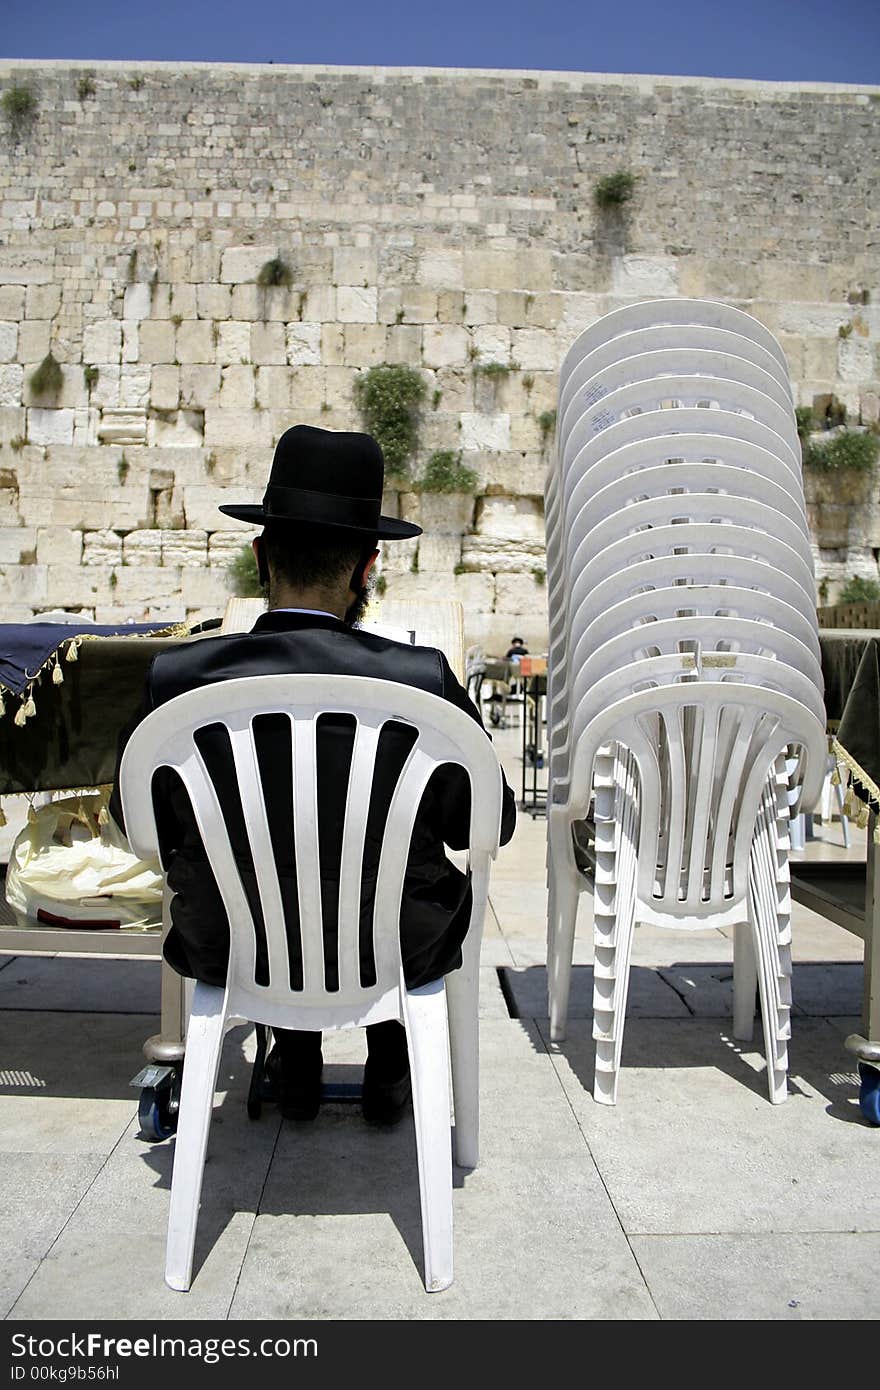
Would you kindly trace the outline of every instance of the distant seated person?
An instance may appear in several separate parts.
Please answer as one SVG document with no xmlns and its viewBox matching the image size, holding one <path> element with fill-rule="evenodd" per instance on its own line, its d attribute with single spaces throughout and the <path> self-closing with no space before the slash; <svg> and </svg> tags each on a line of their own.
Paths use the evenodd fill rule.
<svg viewBox="0 0 880 1390">
<path fill-rule="evenodd" d="M 505 655 L 505 660 L 510 660 L 517 661 L 523 656 L 528 654 L 528 650 L 524 643 L 524 638 L 515 635 L 511 640 L 511 645 Z"/>
</svg>

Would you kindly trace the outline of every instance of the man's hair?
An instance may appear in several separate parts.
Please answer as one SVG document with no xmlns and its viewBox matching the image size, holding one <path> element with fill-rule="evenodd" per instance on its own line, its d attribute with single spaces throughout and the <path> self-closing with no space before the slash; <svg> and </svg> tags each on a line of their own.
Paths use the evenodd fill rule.
<svg viewBox="0 0 880 1390">
<path fill-rule="evenodd" d="M 341 578 L 349 579 L 361 559 L 365 562 L 376 548 L 375 538 L 342 528 L 292 523 L 267 523 L 263 532 L 263 542 L 267 563 L 274 579 L 298 588 L 336 584 Z"/>
</svg>

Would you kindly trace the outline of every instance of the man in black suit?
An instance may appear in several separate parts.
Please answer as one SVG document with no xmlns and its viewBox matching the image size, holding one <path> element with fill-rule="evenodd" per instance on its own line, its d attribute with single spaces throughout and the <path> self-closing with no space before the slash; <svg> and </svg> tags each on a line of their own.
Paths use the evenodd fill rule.
<svg viewBox="0 0 880 1390">
<path fill-rule="evenodd" d="M 148 674 L 143 706 L 123 735 L 118 756 L 135 725 L 152 709 L 186 691 L 227 679 L 268 674 L 352 674 L 400 682 L 440 695 L 480 722 L 480 716 L 439 650 L 399 643 L 353 627 L 364 608 L 378 542 L 420 535 L 415 525 L 380 515 L 384 470 L 381 449 L 369 435 L 333 432 L 302 425 L 288 430 L 279 440 L 262 505 L 220 508 L 237 519 L 265 527 L 253 543 L 261 578 L 268 589 L 268 610 L 249 633 L 198 639 L 155 657 Z M 451 864 L 443 849 L 467 846 L 470 809 L 470 785 L 460 768 L 439 769 L 426 790 L 412 838 L 401 913 L 401 948 L 406 984 L 416 988 L 458 967 L 470 912 L 469 879 Z M 164 958 L 180 973 L 218 986 L 225 983 L 229 946 L 228 921 L 183 789 L 169 777 L 156 786 L 157 816 L 169 886 L 174 892 Z M 353 731 L 341 719 L 322 722 L 318 751 L 318 792 L 322 907 L 329 976 L 334 973 L 338 868 Z M 367 1028 L 368 1056 L 364 1077 L 363 1112 L 369 1121 L 391 1124 L 401 1116 L 410 1088 L 403 1026 L 393 1021 Z M 275 1031 L 275 1049 L 269 1060 L 278 1083 L 282 1112 L 287 1118 L 313 1119 L 320 1105 L 321 1034 Z M 387 804 L 411 742 L 403 726 L 389 726 L 382 734 L 368 824 L 362 884 L 362 918 L 368 926 Z M 254 872 L 228 744 L 208 734 L 202 751 L 223 791 L 222 802 L 242 880 L 257 921 L 262 922 Z M 268 807 L 290 805 L 291 766 L 289 725 L 264 728 L 258 750 Z M 298 942 L 296 870 L 289 824 L 272 826 L 290 942 Z M 516 823 L 514 796 L 505 782 L 501 842 L 509 841 Z M 361 952 L 361 977 L 368 982 L 373 966 L 368 943 Z M 110 811 L 121 826 L 118 769 Z M 257 941 L 257 978 L 267 970 L 266 952 Z"/>
</svg>

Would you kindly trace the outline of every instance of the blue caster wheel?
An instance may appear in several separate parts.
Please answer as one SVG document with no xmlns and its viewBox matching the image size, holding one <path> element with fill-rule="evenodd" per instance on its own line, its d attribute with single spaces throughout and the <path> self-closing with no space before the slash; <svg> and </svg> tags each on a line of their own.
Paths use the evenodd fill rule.
<svg viewBox="0 0 880 1390">
<path fill-rule="evenodd" d="M 170 1090 L 166 1088 L 144 1087 L 139 1098 L 138 1116 L 142 1138 L 150 1142 L 159 1142 L 169 1137 L 176 1132 L 177 1122 L 176 1113 L 172 1114 L 170 1108 Z"/>
<path fill-rule="evenodd" d="M 880 1127 L 880 1069 L 860 1061 L 859 1065 L 860 1085 L 859 1103 L 862 1114 L 869 1124 Z"/>
</svg>

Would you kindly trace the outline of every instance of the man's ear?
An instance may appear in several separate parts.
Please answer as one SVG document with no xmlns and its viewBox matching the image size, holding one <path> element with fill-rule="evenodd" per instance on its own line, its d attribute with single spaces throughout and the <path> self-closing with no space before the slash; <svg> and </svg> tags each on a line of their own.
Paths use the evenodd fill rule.
<svg viewBox="0 0 880 1390">
<path fill-rule="evenodd" d="M 359 594 L 366 586 L 371 572 L 379 555 L 379 550 L 374 550 L 366 560 L 359 560 L 352 573 L 349 585 L 350 591 L 354 594 Z"/>
<path fill-rule="evenodd" d="M 269 583 L 269 573 L 265 555 L 265 551 L 262 535 L 253 537 L 252 546 L 257 565 L 259 579 L 261 586 L 267 587 Z"/>
</svg>

